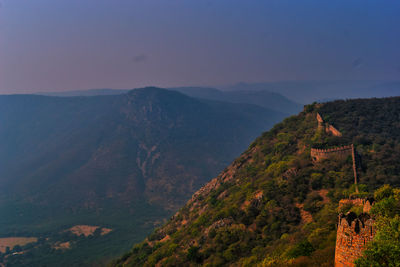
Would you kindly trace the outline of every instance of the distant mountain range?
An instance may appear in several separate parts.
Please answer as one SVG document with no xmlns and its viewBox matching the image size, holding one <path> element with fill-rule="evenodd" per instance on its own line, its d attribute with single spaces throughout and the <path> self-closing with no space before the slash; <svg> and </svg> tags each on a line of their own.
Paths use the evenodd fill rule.
<svg viewBox="0 0 400 267">
<path fill-rule="evenodd" d="M 223 90 L 234 91 L 266 91 L 278 93 L 293 101 L 304 104 L 308 104 L 315 101 L 320 102 L 324 102 L 333 100 L 355 98 L 364 98 L 400 96 L 400 81 L 285 81 L 281 82 L 255 83 L 241 83 L 231 86 L 224 87 Z"/>
<path fill-rule="evenodd" d="M 4 95 L 0 97 L 0 236 L 33 236 L 46 238 L 75 225 L 95 225 L 112 229 L 110 234 L 86 241 L 91 243 L 79 247 L 79 241 L 63 254 L 38 251 L 31 259 L 28 266 L 50 264 L 50 258 L 62 265 L 70 265 L 72 259 L 78 264 L 90 262 L 102 257 L 112 257 L 128 249 L 132 243 L 141 239 L 158 223 L 184 203 L 198 189 L 245 149 L 253 138 L 287 115 L 256 105 L 231 103 L 190 97 L 176 91 L 154 88 L 142 88 L 114 95 L 63 97 L 32 95 Z M 116 244 L 105 252 L 89 253 L 93 249 L 100 251 L 112 243 Z"/>
<path fill-rule="evenodd" d="M 289 114 L 293 114 L 298 112 L 302 109 L 302 105 L 290 100 L 278 93 L 265 91 L 265 90 L 256 91 L 252 90 L 234 91 L 222 91 L 214 88 L 200 87 L 178 87 L 174 88 L 167 88 L 170 90 L 177 91 L 189 96 L 199 98 L 234 103 L 240 103 L 253 104 L 273 110 L 283 113 Z M 91 90 L 57 92 L 37 93 L 41 95 L 66 97 L 75 96 L 86 96 L 126 94 L 130 90 L 120 89 L 93 89 Z"/>
<path fill-rule="evenodd" d="M 253 104 L 288 114 L 294 114 L 298 112 L 302 109 L 303 105 L 297 103 L 280 94 L 275 92 L 271 92 L 264 90 L 253 91 L 253 90 L 224 91 L 223 91 L 212 88 L 194 87 L 178 87 L 176 88 L 171 88 L 171 90 L 175 90 L 190 96 L 201 98 L 208 99 L 223 101 L 234 103 L 244 103 Z"/>
<path fill-rule="evenodd" d="M 105 88 L 101 89 L 97 89 L 79 90 L 75 90 L 59 92 L 40 92 L 36 93 L 37 95 L 52 96 L 63 97 L 84 96 L 90 96 L 111 95 L 116 95 L 129 93 L 128 92 L 133 89 L 114 89 Z"/>
<path fill-rule="evenodd" d="M 319 102 L 323 102 L 342 99 L 383 97 L 400 96 L 400 81 L 284 81 L 280 82 L 252 83 L 238 83 L 234 85 L 216 88 L 206 87 L 176 87 L 168 89 L 181 92 L 190 96 L 236 103 L 248 103 L 262 106 L 282 112 L 286 111 L 290 113 L 300 111 L 302 105 L 311 103 L 315 101 Z M 90 90 L 81 90 L 61 92 L 43 92 L 38 94 L 53 96 L 82 96 L 105 95 L 123 94 L 130 90 L 120 89 L 92 89 Z"/>
</svg>

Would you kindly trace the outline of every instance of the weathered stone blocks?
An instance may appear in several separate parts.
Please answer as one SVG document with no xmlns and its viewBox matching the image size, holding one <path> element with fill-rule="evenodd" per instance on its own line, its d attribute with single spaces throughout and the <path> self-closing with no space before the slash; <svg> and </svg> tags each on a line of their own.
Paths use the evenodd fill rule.
<svg viewBox="0 0 400 267">
<path fill-rule="evenodd" d="M 376 232 L 373 218 L 368 213 L 372 204 L 372 200 L 353 199 L 355 200 L 341 201 L 342 205 L 350 201 L 356 205 L 363 204 L 363 213 L 357 216 L 355 213 L 351 212 L 345 215 L 340 213 L 339 218 L 335 252 L 335 267 L 350 267 L 355 266 L 354 261 L 362 256 L 362 254 L 367 245 L 373 238 Z"/>
</svg>

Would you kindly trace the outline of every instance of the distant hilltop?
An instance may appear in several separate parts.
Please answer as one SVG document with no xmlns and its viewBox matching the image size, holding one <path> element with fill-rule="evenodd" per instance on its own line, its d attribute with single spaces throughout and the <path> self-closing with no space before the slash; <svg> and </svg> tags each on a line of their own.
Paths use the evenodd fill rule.
<svg viewBox="0 0 400 267">
<path fill-rule="evenodd" d="M 251 90 L 235 91 L 222 91 L 215 88 L 201 87 L 174 87 L 174 88 L 163 89 L 166 90 L 176 91 L 191 97 L 207 100 L 219 101 L 231 103 L 252 104 L 280 112 L 286 115 L 290 115 L 298 113 L 302 109 L 302 105 L 294 101 L 290 100 L 286 97 L 278 93 L 264 90 L 256 91 Z M 137 89 L 93 89 L 89 90 L 80 90 L 60 92 L 46 92 L 36 93 L 40 95 L 64 97 L 87 96 L 94 96 L 117 95 L 125 94 L 133 90 L 139 90 Z M 140 89 L 153 88 L 155 87 L 146 87 Z"/>
</svg>

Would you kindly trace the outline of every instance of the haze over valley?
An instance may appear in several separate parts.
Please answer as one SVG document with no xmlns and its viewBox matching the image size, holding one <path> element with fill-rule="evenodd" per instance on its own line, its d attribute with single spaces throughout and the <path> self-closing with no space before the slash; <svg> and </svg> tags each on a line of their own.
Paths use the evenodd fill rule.
<svg viewBox="0 0 400 267">
<path fill-rule="evenodd" d="M 141 266 L 209 266 L 293 266 L 329 266 L 344 267 L 397 266 L 400 261 L 400 178 L 399 174 L 400 148 L 400 2 L 360 0 L 339 1 L 241 0 L 198 1 L 162 0 L 115 1 L 111 0 L 0 0 L 0 267 Z"/>
</svg>

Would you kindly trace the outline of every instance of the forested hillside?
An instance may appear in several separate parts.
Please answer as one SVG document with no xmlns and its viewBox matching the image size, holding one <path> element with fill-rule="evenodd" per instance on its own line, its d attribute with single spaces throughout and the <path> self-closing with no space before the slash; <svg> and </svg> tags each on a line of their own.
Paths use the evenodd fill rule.
<svg viewBox="0 0 400 267">
<path fill-rule="evenodd" d="M 382 99 L 363 99 L 308 105 L 299 115 L 288 118 L 255 140 L 248 149 L 218 176 L 193 195 L 192 199 L 162 227 L 157 230 L 123 257 L 112 264 L 119 266 L 201 266 L 301 266 L 333 266 L 339 201 L 344 198 L 373 196 L 375 190 L 385 184 L 400 186 L 400 167 L 398 163 L 400 156 L 400 97 Z M 310 156 L 310 147 L 327 148 L 354 144 L 357 154 L 358 194 L 355 189 L 351 155 L 343 160 L 331 158 L 313 162 Z M 318 128 L 317 112 L 329 123 L 342 133 L 342 137 L 334 136 Z M 399 200 L 397 195 L 391 191 L 386 197 Z M 390 215 L 394 223 L 398 222 L 394 214 L 385 213 Z M 378 258 L 372 249 L 369 258 Z"/>
</svg>

